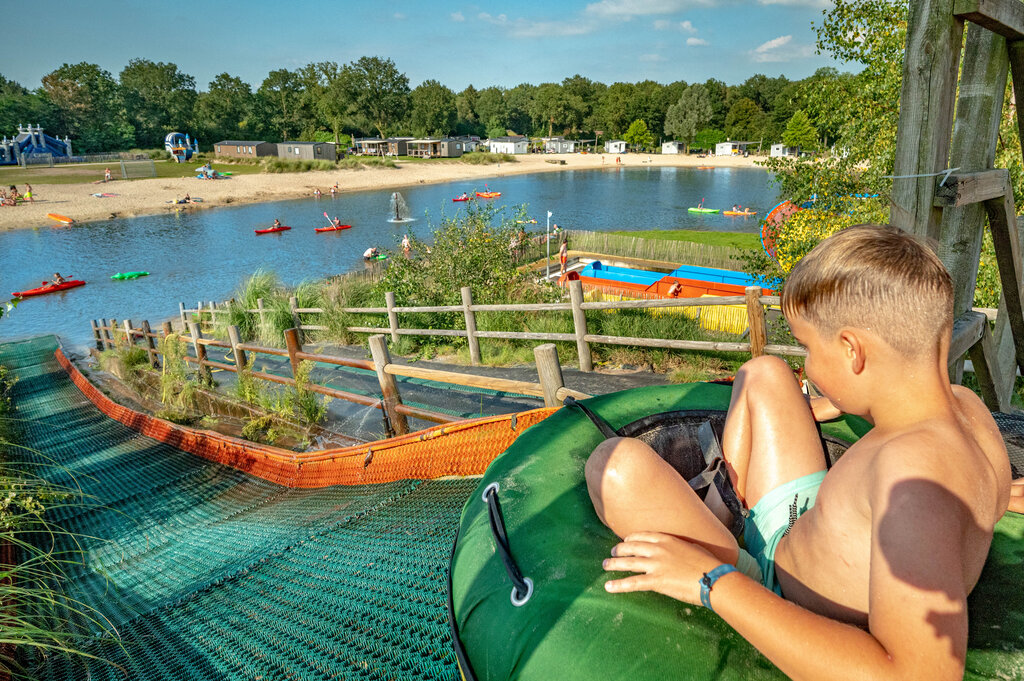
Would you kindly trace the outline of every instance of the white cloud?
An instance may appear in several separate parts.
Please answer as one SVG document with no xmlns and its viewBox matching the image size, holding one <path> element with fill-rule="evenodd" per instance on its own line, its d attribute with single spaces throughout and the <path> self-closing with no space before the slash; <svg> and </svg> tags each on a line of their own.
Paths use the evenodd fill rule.
<svg viewBox="0 0 1024 681">
<path fill-rule="evenodd" d="M 667 60 L 664 56 L 657 54 L 643 54 L 638 57 L 639 61 L 644 62 L 663 62 Z"/>
<path fill-rule="evenodd" d="M 681 22 L 680 22 L 679 26 L 682 31 L 693 34 L 697 33 L 697 29 L 692 25 L 691 21 L 686 20 Z"/>
<path fill-rule="evenodd" d="M 786 35 L 777 37 L 762 44 L 750 52 L 753 61 L 758 63 L 775 62 L 785 62 L 812 56 L 815 50 L 812 46 L 792 42 L 792 35 Z"/>
<path fill-rule="evenodd" d="M 659 30 L 677 29 L 682 32 L 692 34 L 696 34 L 698 31 L 693 25 L 691 21 L 687 20 L 676 23 L 665 19 L 658 19 L 653 22 L 653 26 L 655 30 Z"/>
<path fill-rule="evenodd" d="M 457 11 L 450 14 L 451 20 L 457 22 L 464 22 L 465 18 L 461 11 Z"/>
<path fill-rule="evenodd" d="M 531 21 L 521 18 L 510 20 L 506 14 L 500 14 L 496 16 L 484 12 L 477 15 L 479 20 L 507 29 L 511 36 L 519 38 L 560 37 L 584 35 L 591 33 L 599 28 L 599 24 L 592 20 L 583 20 L 570 22 L 548 21 Z"/>
<path fill-rule="evenodd" d="M 667 20 L 663 19 L 659 19 L 654 21 L 653 26 L 655 30 L 666 30 L 671 26 L 671 22 Z"/>
<path fill-rule="evenodd" d="M 636 16 L 644 16 L 675 13 L 696 5 L 706 6 L 715 4 L 715 0 L 601 0 L 587 5 L 584 12 L 591 15 L 606 18 L 630 19 Z"/>
<path fill-rule="evenodd" d="M 710 44 L 706 40 L 699 38 L 691 37 L 686 40 L 686 44 L 689 46 L 700 46 Z"/>
</svg>

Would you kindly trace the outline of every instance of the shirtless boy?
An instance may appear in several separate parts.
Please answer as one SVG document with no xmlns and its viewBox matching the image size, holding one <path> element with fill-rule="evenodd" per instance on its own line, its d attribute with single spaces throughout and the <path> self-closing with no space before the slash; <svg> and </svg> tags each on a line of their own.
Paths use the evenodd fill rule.
<svg viewBox="0 0 1024 681">
<path fill-rule="evenodd" d="M 949 384 L 946 366 L 952 323 L 951 281 L 940 261 L 926 246 L 895 228 L 863 225 L 845 230 L 821 243 L 794 268 L 783 291 L 782 306 L 796 339 L 807 348 L 806 373 L 825 397 L 808 402 L 785 362 L 768 356 L 747 362 L 737 374 L 722 443 L 729 479 L 750 517 L 745 520 L 745 551 L 722 522 L 730 519 L 716 490 L 709 491 L 706 505 L 679 475 L 650 448 L 635 439 L 609 439 L 597 448 L 586 465 L 588 487 L 598 515 L 622 540 L 603 565 L 610 572 L 638 573 L 606 582 L 608 592 L 655 591 L 696 605 L 703 602 L 793 679 L 962 679 L 967 641 L 966 597 L 978 581 L 996 522 L 1007 509 L 1012 481 L 1007 455 L 995 423 L 981 401 L 967 389 Z M 843 412 L 862 416 L 875 426 L 828 471 L 814 422 L 833 418 Z"/>
</svg>

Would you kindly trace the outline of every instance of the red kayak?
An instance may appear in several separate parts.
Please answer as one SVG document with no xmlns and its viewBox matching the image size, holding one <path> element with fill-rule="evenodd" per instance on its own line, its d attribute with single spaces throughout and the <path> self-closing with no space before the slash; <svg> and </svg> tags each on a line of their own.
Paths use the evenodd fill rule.
<svg viewBox="0 0 1024 681">
<path fill-rule="evenodd" d="M 292 227 L 283 225 L 278 227 L 273 227 L 265 229 L 257 229 L 253 231 L 257 234 L 264 234 L 280 232 L 290 230 Z"/>
<path fill-rule="evenodd" d="M 81 286 L 87 283 L 81 280 L 68 280 L 60 284 L 52 285 L 45 285 L 41 287 L 20 292 L 14 292 L 11 296 L 21 298 L 46 294 Z"/>
<path fill-rule="evenodd" d="M 463 202 L 468 201 L 473 197 L 467 196 L 463 197 L 452 198 L 452 202 Z"/>
<path fill-rule="evenodd" d="M 341 224 L 343 225 L 315 228 L 315 232 L 322 232 L 339 231 L 349 229 L 353 226 L 349 224 Z"/>
</svg>

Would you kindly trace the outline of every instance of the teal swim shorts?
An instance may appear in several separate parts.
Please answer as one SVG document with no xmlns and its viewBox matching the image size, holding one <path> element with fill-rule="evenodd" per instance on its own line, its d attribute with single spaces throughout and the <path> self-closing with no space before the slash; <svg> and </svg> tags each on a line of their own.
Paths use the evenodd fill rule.
<svg viewBox="0 0 1024 681">
<path fill-rule="evenodd" d="M 746 520 L 744 531 L 745 550 L 741 549 L 737 565 L 740 570 L 782 596 L 780 585 L 776 579 L 774 557 L 778 545 L 796 519 L 814 506 L 819 488 L 827 472 L 821 471 L 791 481 L 776 488 L 764 496 L 751 511 Z"/>
</svg>

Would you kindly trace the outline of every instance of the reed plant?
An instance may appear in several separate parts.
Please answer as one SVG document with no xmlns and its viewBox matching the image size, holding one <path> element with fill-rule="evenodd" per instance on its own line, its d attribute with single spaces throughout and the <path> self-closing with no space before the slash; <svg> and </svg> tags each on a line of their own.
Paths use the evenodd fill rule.
<svg viewBox="0 0 1024 681">
<path fill-rule="evenodd" d="M 459 159 L 461 162 L 475 165 L 487 165 L 505 162 L 506 163 L 514 163 L 519 161 L 513 155 L 505 153 L 495 153 L 487 151 L 474 151 L 464 154 Z"/>
<path fill-rule="evenodd" d="M 263 171 L 267 173 L 283 173 L 306 172 L 313 170 L 323 171 L 336 169 L 339 165 L 332 161 L 321 159 L 309 160 L 311 159 L 300 160 L 296 160 L 276 158 L 267 158 L 262 160 Z"/>
</svg>

